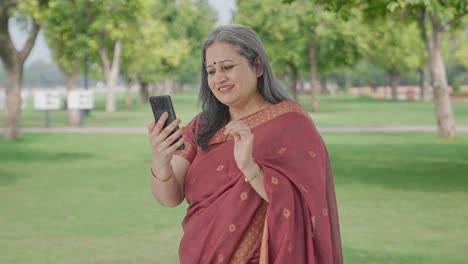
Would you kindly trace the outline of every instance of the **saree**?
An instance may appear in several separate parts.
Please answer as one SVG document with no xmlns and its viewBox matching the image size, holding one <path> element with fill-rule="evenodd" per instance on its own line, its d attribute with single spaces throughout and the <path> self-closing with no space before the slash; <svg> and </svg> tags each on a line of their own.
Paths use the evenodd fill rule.
<svg viewBox="0 0 468 264">
<path fill-rule="evenodd" d="M 179 249 L 180 263 L 278 263 L 339 264 L 343 263 L 336 199 L 330 163 L 326 147 L 310 117 L 300 104 L 290 101 L 284 101 L 243 118 L 254 135 L 253 158 L 263 171 L 265 188 L 269 203 L 265 202 L 249 184 L 245 182 L 242 173 L 237 167 L 233 154 L 234 139 L 223 134 L 223 129 L 215 133 L 209 141 L 207 150 L 202 150 L 196 143 L 196 135 L 199 124 L 199 117 L 194 118 L 184 129 L 185 150 L 175 152 L 191 163 L 186 175 L 184 186 L 185 198 L 189 205 L 182 226 L 184 232 Z"/>
</svg>

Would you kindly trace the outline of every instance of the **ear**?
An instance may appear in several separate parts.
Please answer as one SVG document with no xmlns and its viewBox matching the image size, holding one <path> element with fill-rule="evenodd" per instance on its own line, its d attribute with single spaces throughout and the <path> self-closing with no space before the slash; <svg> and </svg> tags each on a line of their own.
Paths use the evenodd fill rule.
<svg viewBox="0 0 468 264">
<path fill-rule="evenodd" d="M 254 63 L 254 69 L 256 73 L 257 77 L 261 77 L 263 74 L 263 67 L 264 65 L 262 60 L 260 56 L 257 56 Z"/>
</svg>

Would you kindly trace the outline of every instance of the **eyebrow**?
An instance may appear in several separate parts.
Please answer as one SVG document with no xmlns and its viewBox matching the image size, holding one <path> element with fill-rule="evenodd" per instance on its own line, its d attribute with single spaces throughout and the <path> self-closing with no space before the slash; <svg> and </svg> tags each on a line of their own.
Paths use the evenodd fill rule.
<svg viewBox="0 0 468 264">
<path fill-rule="evenodd" d="M 228 59 L 224 60 L 216 62 L 214 63 L 222 63 L 228 61 L 233 61 L 231 59 Z M 205 67 L 207 68 L 214 65 L 211 64 Z"/>
</svg>

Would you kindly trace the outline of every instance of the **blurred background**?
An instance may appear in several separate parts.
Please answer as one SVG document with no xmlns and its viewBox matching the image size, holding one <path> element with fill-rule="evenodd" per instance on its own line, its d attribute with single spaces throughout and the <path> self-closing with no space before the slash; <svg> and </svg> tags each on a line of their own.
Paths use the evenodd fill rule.
<svg viewBox="0 0 468 264">
<path fill-rule="evenodd" d="M 178 245 L 182 234 L 181 225 L 187 206 L 186 202 L 176 208 L 165 208 L 157 204 L 150 192 L 151 151 L 146 137 L 146 126 L 153 118 L 148 101 L 150 95 L 170 94 L 177 114 L 185 125 L 200 111 L 197 100 L 200 85 L 201 47 L 206 36 L 219 25 L 234 23 L 250 26 L 258 33 L 266 49 L 276 76 L 294 100 L 302 104 L 314 121 L 327 144 L 332 162 L 339 209 L 345 263 L 408 263 L 413 264 L 468 263 L 468 230 L 465 223 L 468 218 L 468 70 L 468 0 L 229 0 L 0 0 L 0 109 L 1 113 L 0 166 L 0 263 L 178 263 Z"/>
</svg>

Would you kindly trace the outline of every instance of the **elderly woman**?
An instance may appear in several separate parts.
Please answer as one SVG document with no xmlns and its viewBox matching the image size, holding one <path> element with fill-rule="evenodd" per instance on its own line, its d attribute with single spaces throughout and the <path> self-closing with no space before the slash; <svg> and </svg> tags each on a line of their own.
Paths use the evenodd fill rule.
<svg viewBox="0 0 468 264">
<path fill-rule="evenodd" d="M 189 205 L 183 224 L 184 235 L 180 244 L 179 255 L 181 263 L 311 263 L 330 264 L 343 262 L 335 194 L 330 164 L 326 148 L 310 117 L 300 105 L 290 100 L 287 94 L 276 81 L 263 46 L 257 34 L 250 28 L 239 25 L 220 26 L 207 37 L 202 50 L 202 76 L 199 100 L 203 110 L 185 128 L 169 135 L 181 121 L 177 120 L 163 129 L 167 114 L 149 125 L 149 136 L 152 149 L 152 193 L 161 205 L 172 207 L 177 206 L 185 199 Z M 182 150 L 176 150 L 183 143 L 186 147 Z"/>
</svg>

